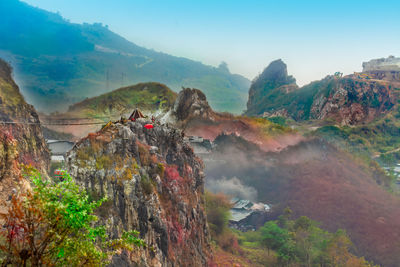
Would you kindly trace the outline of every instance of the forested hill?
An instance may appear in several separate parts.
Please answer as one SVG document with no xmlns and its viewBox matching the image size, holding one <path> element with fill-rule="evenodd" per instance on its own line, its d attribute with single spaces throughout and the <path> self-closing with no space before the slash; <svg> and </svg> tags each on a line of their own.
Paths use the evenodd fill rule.
<svg viewBox="0 0 400 267">
<path fill-rule="evenodd" d="M 60 15 L 42 10 L 28 5 L 18 0 L 1 0 L 0 5 L 0 55 L 10 61 L 16 71 L 16 77 L 28 102 L 35 105 L 41 111 L 65 110 L 70 104 L 80 101 L 87 97 L 96 96 L 120 87 L 141 82 L 147 82 L 151 81 L 163 83 L 175 91 L 179 91 L 182 86 L 200 88 L 204 91 L 212 107 L 217 110 L 234 112 L 239 113 L 244 110 L 250 81 L 239 75 L 231 74 L 224 64 L 217 68 L 184 58 L 173 56 L 138 46 L 117 35 L 101 24 L 73 24 L 64 19 Z"/>
</svg>

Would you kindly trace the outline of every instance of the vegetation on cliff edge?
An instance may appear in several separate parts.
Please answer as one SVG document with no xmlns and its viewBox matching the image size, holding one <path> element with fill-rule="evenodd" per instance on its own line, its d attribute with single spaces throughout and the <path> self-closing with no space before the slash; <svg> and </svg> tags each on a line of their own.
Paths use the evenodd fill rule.
<svg viewBox="0 0 400 267">
<path fill-rule="evenodd" d="M 64 175 L 58 182 L 47 181 L 35 170 L 27 167 L 25 171 L 32 183 L 33 189 L 27 188 L 15 193 L 12 197 L 8 212 L 3 218 L 4 226 L 0 233 L 0 258 L 3 266 L 11 265 L 16 266 L 82 266 L 105 266 L 109 261 L 110 257 L 121 249 L 131 250 L 136 246 L 145 246 L 144 241 L 138 238 L 138 231 L 124 232 L 119 239 L 108 239 L 104 226 L 94 226 L 97 219 L 93 212 L 106 200 L 91 201 L 86 193 L 79 188 L 68 174 Z"/>
</svg>

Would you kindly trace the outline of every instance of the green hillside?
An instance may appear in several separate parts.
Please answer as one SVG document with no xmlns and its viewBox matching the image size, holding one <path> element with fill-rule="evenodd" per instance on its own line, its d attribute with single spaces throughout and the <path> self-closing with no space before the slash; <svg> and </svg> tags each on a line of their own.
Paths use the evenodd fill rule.
<svg viewBox="0 0 400 267">
<path fill-rule="evenodd" d="M 351 127 L 349 126 L 342 126 L 330 124 L 320 127 L 308 134 L 321 137 L 341 148 L 353 153 L 366 159 L 372 158 L 377 160 L 381 164 L 386 167 L 391 167 L 396 165 L 400 160 L 400 119 L 399 104 L 397 104 L 394 109 L 382 118 L 377 119 L 370 123 Z"/>
<path fill-rule="evenodd" d="M 177 96 L 177 94 L 163 84 L 157 83 L 141 83 L 136 85 L 121 88 L 113 91 L 93 98 L 89 98 L 70 106 L 69 111 L 71 113 L 92 117 L 115 115 L 118 115 L 122 113 L 128 113 L 137 107 L 144 110 L 153 110 L 164 109 L 166 110 L 172 107 Z"/>
<path fill-rule="evenodd" d="M 313 82 L 299 89 L 288 93 L 284 93 L 281 87 L 271 89 L 263 96 L 262 100 L 254 106 L 248 109 L 248 113 L 253 114 L 262 114 L 262 112 L 271 112 L 282 109 L 287 110 L 290 115 L 296 119 L 301 120 L 310 119 L 310 113 L 313 102 L 317 95 L 322 94 L 328 94 L 333 87 L 337 85 L 337 80 L 327 78 L 322 80 Z"/>
<path fill-rule="evenodd" d="M 163 83 L 175 91 L 179 91 L 182 86 L 200 88 L 204 91 L 212 107 L 217 110 L 239 113 L 244 110 L 250 81 L 239 75 L 231 74 L 225 65 L 217 68 L 184 58 L 176 57 L 138 46 L 110 31 L 107 27 L 100 24 L 73 24 L 64 19 L 60 15 L 35 8 L 17 0 L 1 0 L 0 5 L 0 56 L 9 60 L 16 70 L 16 77 L 28 102 L 32 103 L 40 110 L 46 112 L 65 109 L 70 105 L 86 98 L 106 93 L 112 89 L 136 83 L 153 81 Z"/>
</svg>

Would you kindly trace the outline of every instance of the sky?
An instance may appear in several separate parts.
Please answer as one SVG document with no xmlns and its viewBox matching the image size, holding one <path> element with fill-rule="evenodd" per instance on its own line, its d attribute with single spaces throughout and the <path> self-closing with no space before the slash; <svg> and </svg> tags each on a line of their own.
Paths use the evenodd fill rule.
<svg viewBox="0 0 400 267">
<path fill-rule="evenodd" d="M 391 55 L 400 56 L 400 0 L 363 0 L 339 0 L 335 1 L 327 0 L 246 0 L 242 1 L 230 0 L 83 0 L 23 0 L 32 5 L 49 11 L 58 12 L 65 18 L 74 23 L 89 23 L 100 22 L 108 26 L 113 31 L 138 45 L 158 51 L 199 61 L 207 65 L 218 66 L 222 61 L 226 61 L 232 73 L 238 73 L 252 80 L 273 60 L 280 58 L 288 65 L 288 72 L 296 78 L 299 85 L 303 85 L 338 71 L 348 74 L 362 70 L 362 62 Z"/>
</svg>

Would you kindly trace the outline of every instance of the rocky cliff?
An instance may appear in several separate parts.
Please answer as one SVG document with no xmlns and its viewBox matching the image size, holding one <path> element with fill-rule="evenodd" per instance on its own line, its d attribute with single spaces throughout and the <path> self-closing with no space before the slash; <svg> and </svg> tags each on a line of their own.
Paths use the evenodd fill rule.
<svg viewBox="0 0 400 267">
<path fill-rule="evenodd" d="M 331 85 L 332 87 L 327 90 L 320 90 L 314 97 L 310 111 L 310 119 L 322 120 L 328 118 L 330 118 L 343 125 L 354 125 L 363 122 L 369 122 L 380 115 L 391 109 L 396 102 L 394 94 L 389 85 L 375 81 L 361 80 L 344 77 L 340 79 L 333 79 Z"/>
<path fill-rule="evenodd" d="M 311 119 L 320 120 L 330 119 L 339 124 L 346 125 L 353 125 L 370 121 L 385 113 L 391 109 L 396 102 L 395 92 L 394 88 L 398 88 L 399 84 L 386 80 L 372 79 L 366 75 L 358 77 L 352 75 L 344 77 L 328 76 L 322 80 L 313 82 L 296 90 L 282 90 L 288 85 L 280 86 L 271 86 L 271 79 L 257 80 L 254 83 L 249 92 L 249 100 L 247 114 L 267 117 L 272 116 L 282 116 L 291 118 L 295 120 L 307 120 Z M 272 77 L 280 77 L 278 81 L 291 81 L 290 76 L 287 76 L 286 65 L 280 63 L 280 71 Z M 258 99 L 258 102 L 251 101 L 252 98 Z M 268 88 L 267 92 L 262 88 Z"/>
<path fill-rule="evenodd" d="M 183 88 L 179 93 L 174 105 L 173 109 L 173 113 L 178 121 L 184 123 L 188 122 L 193 119 L 200 120 L 209 120 L 213 121 L 215 119 L 216 115 L 209 105 L 205 95 L 203 92 L 197 89 Z"/>
<path fill-rule="evenodd" d="M 249 92 L 249 97 L 247 105 L 247 115 L 256 115 L 262 113 L 262 104 L 270 98 L 272 92 L 277 91 L 283 94 L 291 92 L 297 89 L 296 81 L 293 77 L 288 75 L 287 66 L 280 58 L 270 63 L 258 77 L 254 79 L 251 85 Z"/>
<path fill-rule="evenodd" d="M 68 155 L 67 165 L 71 174 L 81 185 L 85 187 L 93 198 L 107 196 L 108 200 L 98 211 L 101 223 L 106 225 L 110 236 L 115 237 L 120 235 L 123 230 L 137 229 L 149 247 L 136 251 L 123 253 L 113 259 L 113 266 L 207 266 L 211 251 L 205 213 L 203 205 L 204 176 L 202 161 L 195 156 L 191 147 L 184 143 L 182 134 L 174 128 L 158 125 L 151 129 L 144 128 L 145 121 L 116 123 L 99 132 L 81 140 Z"/>
<path fill-rule="evenodd" d="M 8 64 L 0 59 L 0 179 L 10 176 L 15 176 L 15 169 L 12 168 L 13 164 L 18 162 L 26 164 L 30 164 L 44 172 L 48 169 L 50 157 L 50 154 L 43 136 L 38 116 L 33 106 L 26 103 L 12 77 L 12 69 Z"/>
</svg>

